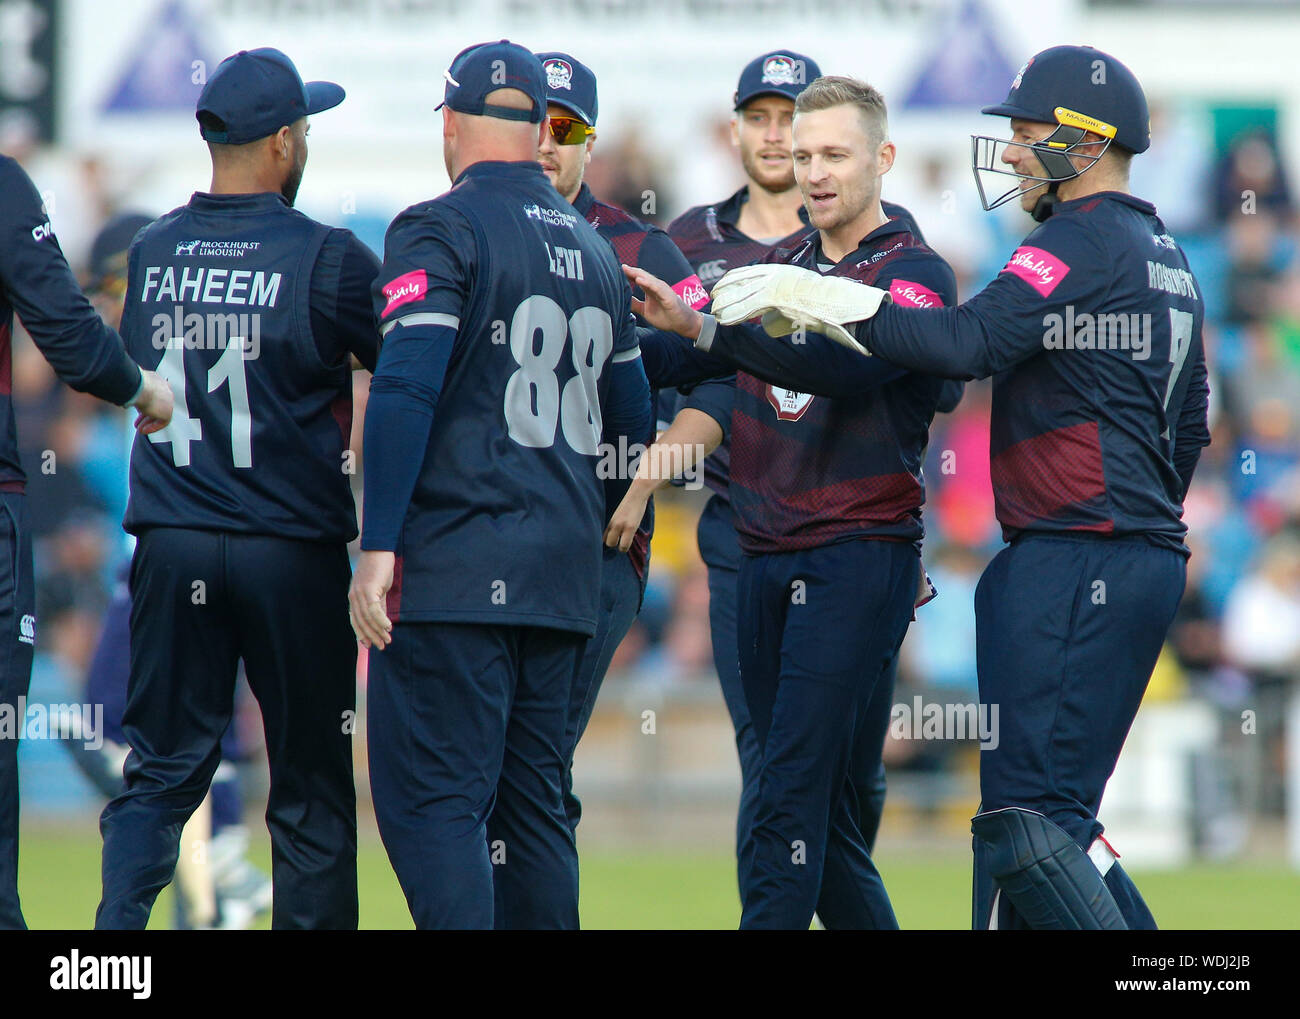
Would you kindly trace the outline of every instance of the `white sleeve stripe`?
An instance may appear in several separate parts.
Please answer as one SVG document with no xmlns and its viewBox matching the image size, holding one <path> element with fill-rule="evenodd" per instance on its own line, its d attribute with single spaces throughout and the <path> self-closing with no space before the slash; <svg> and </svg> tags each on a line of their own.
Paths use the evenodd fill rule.
<svg viewBox="0 0 1300 1019">
<path fill-rule="evenodd" d="M 631 361 L 639 358 L 641 354 L 639 346 L 624 351 L 615 353 L 612 358 L 612 363 L 619 363 Z"/>
<path fill-rule="evenodd" d="M 456 316 L 443 313 L 413 313 L 398 318 L 384 324 L 381 328 L 381 336 L 385 336 L 397 325 L 409 326 L 426 325 L 445 326 L 454 329 L 459 329 L 460 319 Z"/>
</svg>

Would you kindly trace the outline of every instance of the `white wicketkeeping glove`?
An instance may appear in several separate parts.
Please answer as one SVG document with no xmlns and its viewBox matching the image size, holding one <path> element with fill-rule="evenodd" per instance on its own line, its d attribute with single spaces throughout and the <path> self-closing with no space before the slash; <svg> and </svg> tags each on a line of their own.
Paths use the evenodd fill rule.
<svg viewBox="0 0 1300 1019">
<path fill-rule="evenodd" d="M 871 318 L 889 297 L 886 291 L 840 277 L 825 277 L 801 267 L 777 264 L 761 264 L 731 270 L 721 278 L 712 291 L 712 313 L 723 325 L 733 325 L 762 315 L 765 331 L 774 336 L 787 335 L 801 327 L 821 333 L 859 353 L 870 356 L 844 325 Z"/>
</svg>

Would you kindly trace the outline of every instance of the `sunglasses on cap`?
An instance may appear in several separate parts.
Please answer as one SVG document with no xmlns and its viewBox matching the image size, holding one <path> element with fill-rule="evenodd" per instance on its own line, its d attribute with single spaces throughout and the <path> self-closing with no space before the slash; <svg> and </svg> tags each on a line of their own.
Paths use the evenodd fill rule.
<svg viewBox="0 0 1300 1019">
<path fill-rule="evenodd" d="M 594 134 L 594 129 L 581 120 L 576 118 L 551 116 L 549 120 L 549 130 L 556 144 L 561 145 L 574 145 L 581 144 Z"/>
</svg>

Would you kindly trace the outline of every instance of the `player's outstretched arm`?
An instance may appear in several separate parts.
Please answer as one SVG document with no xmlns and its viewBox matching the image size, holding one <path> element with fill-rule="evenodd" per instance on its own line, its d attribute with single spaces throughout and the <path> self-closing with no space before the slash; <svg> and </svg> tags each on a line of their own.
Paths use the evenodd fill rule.
<svg viewBox="0 0 1300 1019">
<path fill-rule="evenodd" d="M 804 393 L 835 398 L 853 397 L 901 377 L 907 370 L 881 358 L 864 357 L 823 334 L 797 327 L 789 337 L 772 337 L 760 326 L 750 323 L 726 326 L 707 316 L 698 343 L 699 347 L 765 382 Z"/>
<path fill-rule="evenodd" d="M 631 310 L 651 325 L 651 329 L 638 329 L 638 340 L 647 377 L 651 385 L 661 389 L 672 388 L 732 374 L 734 369 L 730 364 L 696 349 L 691 343 L 683 342 L 681 338 L 692 341 L 698 336 L 702 318 L 701 313 L 688 305 L 667 283 L 645 270 L 625 264 L 621 267 L 632 286 L 641 288 L 645 296 L 640 300 L 632 298 Z"/>
<path fill-rule="evenodd" d="M 612 516 L 605 533 L 605 545 L 625 552 L 629 550 L 652 495 L 675 477 L 692 469 L 722 443 L 723 429 L 709 414 L 689 408 L 683 408 L 676 416 L 671 426 L 656 439 L 641 457 L 632 483 Z"/>
<path fill-rule="evenodd" d="M 102 321 L 82 292 L 51 230 L 36 188 L 23 170 L 9 157 L 0 157 L 0 285 L 38 348 L 59 377 L 70 386 L 122 407 L 143 397 L 153 411 L 166 414 L 157 427 L 165 427 L 171 412 L 157 386 L 142 378 L 143 370 L 128 356 L 119 334 Z"/>
</svg>

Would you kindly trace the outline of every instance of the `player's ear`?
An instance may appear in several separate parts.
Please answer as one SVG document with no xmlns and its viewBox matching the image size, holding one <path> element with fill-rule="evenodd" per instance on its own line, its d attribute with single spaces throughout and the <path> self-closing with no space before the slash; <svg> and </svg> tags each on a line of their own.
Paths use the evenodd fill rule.
<svg viewBox="0 0 1300 1019">
<path fill-rule="evenodd" d="M 276 158 L 285 161 L 291 161 L 292 143 L 291 139 L 292 129 L 287 125 L 280 128 L 273 137 L 273 153 Z"/>
<path fill-rule="evenodd" d="M 585 149 L 584 166 L 590 164 L 594 143 L 596 136 L 594 131 L 588 138 L 585 144 Z"/>
<path fill-rule="evenodd" d="M 740 146 L 739 127 L 739 123 L 740 113 L 738 112 L 732 116 L 730 124 L 731 128 L 732 145 L 737 148 Z"/>
<path fill-rule="evenodd" d="M 896 155 L 896 145 L 891 141 L 886 140 L 881 145 L 878 151 L 877 162 L 877 174 L 882 175 L 888 172 L 894 163 Z"/>
<path fill-rule="evenodd" d="M 539 151 L 544 141 L 549 130 L 549 115 L 544 117 L 539 125 L 537 141 L 537 146 Z"/>
</svg>

